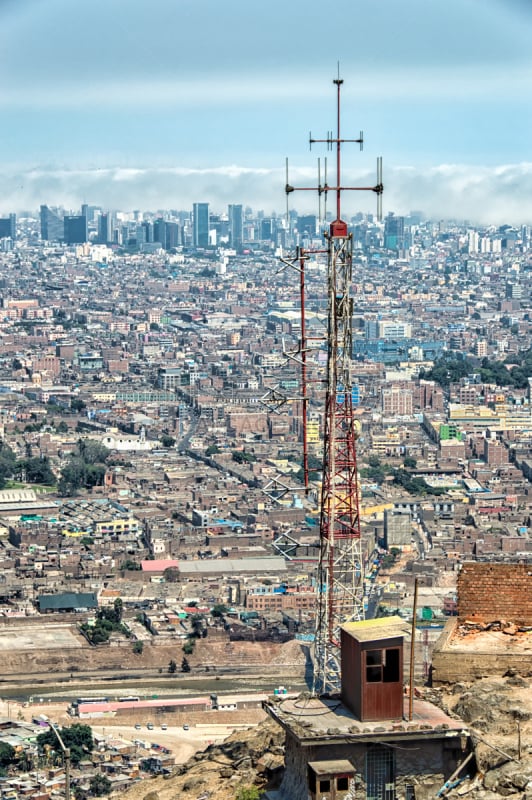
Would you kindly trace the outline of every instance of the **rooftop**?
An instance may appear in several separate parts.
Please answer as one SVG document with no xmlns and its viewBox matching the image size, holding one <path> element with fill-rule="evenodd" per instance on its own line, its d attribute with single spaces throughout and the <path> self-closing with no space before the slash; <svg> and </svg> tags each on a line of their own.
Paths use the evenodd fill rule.
<svg viewBox="0 0 532 800">
<path fill-rule="evenodd" d="M 341 628 L 358 642 L 376 641 L 377 640 L 401 637 L 406 634 L 410 633 L 411 627 L 404 620 L 397 616 L 392 616 L 346 623 Z"/>
<path fill-rule="evenodd" d="M 464 728 L 463 723 L 446 715 L 443 711 L 429 702 L 414 698 L 412 720 L 408 720 L 409 712 L 409 698 L 405 697 L 402 720 L 385 720 L 362 722 L 338 699 L 321 697 L 308 697 L 303 695 L 295 699 L 290 698 L 275 702 L 270 700 L 264 704 L 265 711 L 286 730 L 291 732 L 303 746 L 312 746 L 328 742 L 371 741 L 411 738 L 437 738 L 456 737 Z"/>
</svg>

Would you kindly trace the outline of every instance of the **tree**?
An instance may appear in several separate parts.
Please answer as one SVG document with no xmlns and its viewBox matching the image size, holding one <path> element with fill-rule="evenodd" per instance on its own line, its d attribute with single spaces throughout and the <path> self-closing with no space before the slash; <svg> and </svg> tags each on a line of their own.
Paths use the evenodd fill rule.
<svg viewBox="0 0 532 800">
<path fill-rule="evenodd" d="M 167 434 L 163 433 L 160 438 L 161 443 L 164 448 L 170 448 L 174 446 L 176 442 L 175 438 L 172 437 Z"/>
<path fill-rule="evenodd" d="M 182 660 L 181 667 L 181 671 L 185 673 L 191 672 L 191 668 L 188 660 L 185 655 Z"/>
<path fill-rule="evenodd" d="M 241 464 L 248 463 L 252 463 L 256 461 L 255 456 L 251 453 L 246 452 L 248 451 L 242 451 L 236 450 L 232 452 L 232 459 L 237 463 Z"/>
<path fill-rule="evenodd" d="M 110 451 L 106 447 L 96 440 L 92 439 L 80 439 L 77 444 L 77 448 L 80 456 L 86 464 L 99 464 L 104 463 L 110 454 Z"/>
<path fill-rule="evenodd" d="M 4 742 L 0 742 L 0 767 L 4 768 L 14 762 L 16 755 L 15 748 L 8 743 Z"/>
<path fill-rule="evenodd" d="M 92 733 L 90 726 L 82 724 L 74 724 L 70 726 L 61 728 L 59 732 L 65 746 L 70 749 L 72 763 L 77 764 L 87 755 L 91 753 L 94 747 L 94 743 Z M 57 752 L 62 752 L 56 735 L 53 729 L 50 729 L 37 737 L 37 744 L 40 751 L 44 750 L 47 745 L 53 750 Z"/>
<path fill-rule="evenodd" d="M 194 614 L 191 621 L 192 630 L 195 637 L 200 638 L 202 634 L 204 627 L 204 616 L 201 614 Z"/>
<path fill-rule="evenodd" d="M 59 493 L 64 496 L 74 495 L 82 487 L 90 487 L 102 484 L 105 471 L 105 462 L 111 452 L 98 441 L 90 439 L 80 439 L 77 444 L 77 451 L 71 455 L 69 460 L 63 469 L 58 486 Z"/>
<path fill-rule="evenodd" d="M 84 401 L 79 398 L 76 397 L 71 399 L 70 407 L 73 412 L 79 412 L 85 409 L 86 405 Z"/>
<path fill-rule="evenodd" d="M 168 671 L 170 674 L 174 674 L 177 670 L 177 663 L 172 658 L 169 663 L 168 667 Z"/>
<path fill-rule="evenodd" d="M 127 559 L 121 564 L 120 569 L 122 570 L 137 571 L 141 571 L 141 565 L 136 561 L 131 559 Z"/>
<path fill-rule="evenodd" d="M 221 618 L 225 614 L 226 614 L 228 609 L 225 605 L 221 604 L 216 604 L 211 610 L 211 615 L 214 617 Z"/>
<path fill-rule="evenodd" d="M 16 464 L 16 456 L 12 449 L 2 440 L 0 440 L 0 488 L 3 488 L 8 478 L 12 477 Z"/>
<path fill-rule="evenodd" d="M 190 655 L 193 653 L 195 645 L 195 639 L 189 637 L 183 645 L 182 649 L 183 651 L 186 655 Z"/>
<path fill-rule="evenodd" d="M 210 446 L 206 448 L 205 454 L 208 456 L 218 454 L 220 453 L 220 448 L 216 445 L 210 445 Z"/>
<path fill-rule="evenodd" d="M 97 797 L 109 794 L 111 792 L 112 786 L 111 782 L 108 777 L 99 773 L 92 777 L 89 783 L 89 787 L 91 795 Z"/>
<path fill-rule="evenodd" d="M 175 583 L 179 582 L 180 578 L 180 570 L 176 567 L 169 567 L 164 570 L 163 575 L 164 580 L 169 583 Z"/>
<path fill-rule="evenodd" d="M 99 486 L 103 485 L 106 471 L 106 467 L 102 464 L 87 464 L 85 471 L 85 486 L 87 487 Z"/>
<path fill-rule="evenodd" d="M 144 645 L 143 641 L 139 640 L 133 644 L 133 653 L 141 655 L 143 653 Z"/>
<path fill-rule="evenodd" d="M 444 388 L 448 387 L 450 383 L 456 382 L 461 378 L 475 371 L 475 363 L 470 359 L 463 357 L 461 353 L 447 353 L 435 361 L 432 369 L 428 371 L 420 370 L 419 377 L 423 379 L 433 380 L 437 382 Z"/>
<path fill-rule="evenodd" d="M 25 474 L 26 481 L 29 483 L 50 485 L 55 483 L 56 478 L 50 467 L 49 457 L 45 457 L 41 458 L 37 457 L 23 459 L 17 463 L 17 472 Z"/>
<path fill-rule="evenodd" d="M 61 476 L 58 485 L 59 494 L 63 496 L 72 496 L 84 485 L 85 475 L 85 466 L 83 461 L 77 457 L 72 457 L 63 468 Z"/>
<path fill-rule="evenodd" d="M 120 598 L 116 598 L 114 602 L 113 607 L 115 618 L 117 623 L 121 623 L 123 614 L 123 602 Z"/>
</svg>

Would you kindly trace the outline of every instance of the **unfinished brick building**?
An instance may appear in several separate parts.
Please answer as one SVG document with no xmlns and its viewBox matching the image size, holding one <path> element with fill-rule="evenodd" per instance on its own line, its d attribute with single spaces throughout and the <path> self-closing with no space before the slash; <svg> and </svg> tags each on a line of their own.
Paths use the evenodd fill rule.
<svg viewBox="0 0 532 800">
<path fill-rule="evenodd" d="M 529 638 L 532 625 L 532 563 L 493 563 L 469 562 L 463 564 L 457 580 L 457 616 L 449 620 L 434 648 L 432 658 L 432 681 L 434 685 L 505 674 L 510 668 L 524 675 L 532 674 L 532 643 Z"/>
</svg>

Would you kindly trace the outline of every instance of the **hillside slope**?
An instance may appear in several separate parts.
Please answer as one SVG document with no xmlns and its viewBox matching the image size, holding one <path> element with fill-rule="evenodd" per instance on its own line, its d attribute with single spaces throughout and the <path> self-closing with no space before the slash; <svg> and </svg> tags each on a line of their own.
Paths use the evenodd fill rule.
<svg viewBox="0 0 532 800">
<path fill-rule="evenodd" d="M 439 706 L 452 716 L 460 717 L 471 732 L 475 748 L 476 770 L 474 764 L 470 771 L 471 777 L 448 789 L 444 795 L 449 798 L 466 796 L 472 800 L 495 800 L 500 797 L 523 800 L 532 800 L 532 694 L 529 681 L 516 674 L 499 678 L 484 679 L 471 684 L 458 684 L 448 689 L 421 689 L 422 696 Z M 283 733 L 270 719 L 249 732 L 232 734 L 222 745 L 211 745 L 205 751 L 198 753 L 168 778 L 158 778 L 139 784 L 121 796 L 126 800 L 172 800 L 183 795 L 204 800 L 233 800 L 240 787 L 254 785 L 260 790 L 277 787 L 280 783 L 283 767 Z"/>
</svg>

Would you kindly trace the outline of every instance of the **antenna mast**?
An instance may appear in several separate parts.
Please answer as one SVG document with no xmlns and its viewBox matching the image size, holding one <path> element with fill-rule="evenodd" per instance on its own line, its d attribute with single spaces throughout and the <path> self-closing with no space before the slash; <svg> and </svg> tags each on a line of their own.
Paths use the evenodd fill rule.
<svg viewBox="0 0 532 800">
<path fill-rule="evenodd" d="M 324 233 L 327 244 L 327 279 L 328 313 L 326 387 L 323 444 L 323 477 L 320 506 L 320 552 L 318 572 L 318 605 L 315 636 L 314 692 L 335 693 L 340 692 L 340 626 L 347 622 L 364 618 L 363 591 L 363 571 L 356 444 L 360 426 L 355 418 L 351 375 L 353 298 L 351 293 L 352 277 L 352 235 L 341 215 L 342 193 L 346 191 L 373 191 L 377 197 L 377 216 L 381 219 L 382 181 L 382 159 L 377 159 L 377 183 L 373 186 L 350 186 L 342 184 L 341 169 L 342 144 L 357 142 L 362 150 L 363 133 L 356 139 L 341 139 L 341 87 L 344 81 L 338 76 L 333 82 L 337 89 L 336 136 L 330 131 L 325 139 L 309 138 L 310 144 L 325 143 L 328 149 L 336 152 L 336 185 L 321 184 L 321 177 L 316 187 L 292 187 L 287 181 L 285 189 L 287 195 L 295 191 L 316 191 L 326 199 L 329 192 L 334 193 L 336 217 Z"/>
</svg>

